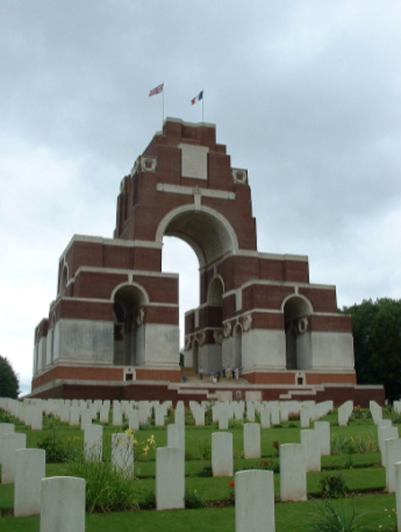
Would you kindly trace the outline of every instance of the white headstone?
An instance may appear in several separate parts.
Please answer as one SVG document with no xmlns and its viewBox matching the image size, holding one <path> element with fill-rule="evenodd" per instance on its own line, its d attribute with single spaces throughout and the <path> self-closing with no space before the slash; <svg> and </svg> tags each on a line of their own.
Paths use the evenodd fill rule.
<svg viewBox="0 0 401 532">
<path fill-rule="evenodd" d="M 249 471 L 241 471 L 235 474 L 235 532 L 275 532 L 274 484 L 274 476 L 272 471 L 251 470 Z"/>
<path fill-rule="evenodd" d="M 233 437 L 232 433 L 226 432 L 218 432 L 216 433 L 212 433 L 212 465 L 213 477 L 226 476 L 233 476 Z"/>
<path fill-rule="evenodd" d="M 306 469 L 304 456 L 305 452 L 302 444 L 285 444 L 280 446 L 280 499 L 282 502 L 289 501 L 307 501 Z"/>
<path fill-rule="evenodd" d="M 385 440 L 385 447 L 386 463 L 382 465 L 384 465 L 386 469 L 386 490 L 390 493 L 394 493 L 396 489 L 395 468 L 395 463 L 400 462 L 401 460 L 401 439 L 397 438 Z"/>
<path fill-rule="evenodd" d="M 2 440 L 3 442 L 3 435 L 9 433 L 14 433 L 15 431 L 15 425 L 11 423 L 0 423 L 0 465 L 2 462 L 2 451 L 3 445 Z"/>
<path fill-rule="evenodd" d="M 112 435 L 112 439 L 111 460 L 113 467 L 121 471 L 126 478 L 133 478 L 134 474 L 134 461 L 133 438 L 132 434 L 126 433 L 117 433 Z"/>
<path fill-rule="evenodd" d="M 103 426 L 94 424 L 87 424 L 84 428 L 84 457 L 86 461 L 93 462 L 102 461 L 103 449 Z"/>
<path fill-rule="evenodd" d="M 1 480 L 2 484 L 14 483 L 15 473 L 15 451 L 18 449 L 24 449 L 26 446 L 26 435 L 21 433 L 7 433 L 3 435 L 2 464 L 2 471 Z"/>
<path fill-rule="evenodd" d="M 301 443 L 304 447 L 305 453 L 305 464 L 307 472 L 312 471 L 321 471 L 321 454 L 320 449 L 319 434 L 317 430 L 309 429 L 305 429 L 300 431 Z"/>
<path fill-rule="evenodd" d="M 243 425 L 244 454 L 244 458 L 261 458 L 261 439 L 260 424 L 256 423 L 247 423 Z"/>
<path fill-rule="evenodd" d="M 41 497 L 41 481 L 46 475 L 45 451 L 40 449 L 20 449 L 15 451 L 15 468 L 14 503 L 14 516 L 17 517 L 36 515 L 40 515 Z"/>
<path fill-rule="evenodd" d="M 157 510 L 174 509 L 182 509 L 185 505 L 184 499 L 185 491 L 185 453 L 184 449 L 172 447 L 160 447 L 156 449 L 156 504 Z"/>
<path fill-rule="evenodd" d="M 85 532 L 85 495 L 86 481 L 81 478 L 59 476 L 61 477 L 51 477 L 42 479 L 41 498 L 40 528 L 40 532 Z"/>
</svg>

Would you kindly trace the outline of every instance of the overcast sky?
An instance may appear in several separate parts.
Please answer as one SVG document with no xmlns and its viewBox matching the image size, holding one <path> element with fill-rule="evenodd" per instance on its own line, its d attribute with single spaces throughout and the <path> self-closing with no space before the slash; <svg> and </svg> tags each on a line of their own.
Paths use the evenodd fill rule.
<svg viewBox="0 0 401 532">
<path fill-rule="evenodd" d="M 204 88 L 205 121 L 217 124 L 217 140 L 226 146 L 233 166 L 248 169 L 257 226 L 259 251 L 309 255 L 311 283 L 336 284 L 339 307 L 379 297 L 400 298 L 401 214 L 401 0 L 217 0 L 200 3 L 188 0 L 1 0 L 0 13 L 0 354 L 7 357 L 20 376 L 23 393 L 30 389 L 34 326 L 48 314 L 49 305 L 56 293 L 58 259 L 74 233 L 111 238 L 115 220 L 115 204 L 120 181 L 162 125 L 161 95 L 148 98 L 149 89 L 165 82 L 165 115 L 191 122 L 201 122 L 201 103 L 191 106 L 190 100 Z M 180 286 L 183 311 L 198 303 L 197 262 L 188 245 L 167 243 L 164 270 L 187 273 Z"/>
</svg>

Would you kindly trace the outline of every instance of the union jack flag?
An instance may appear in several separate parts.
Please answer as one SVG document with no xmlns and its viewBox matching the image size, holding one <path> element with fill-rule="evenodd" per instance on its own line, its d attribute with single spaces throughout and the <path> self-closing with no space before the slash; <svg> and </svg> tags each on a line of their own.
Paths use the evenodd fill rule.
<svg viewBox="0 0 401 532">
<path fill-rule="evenodd" d="M 151 90 L 150 89 L 149 96 L 149 97 L 152 96 L 156 95 L 162 92 L 164 87 L 164 83 L 163 83 L 159 85 Z"/>
</svg>

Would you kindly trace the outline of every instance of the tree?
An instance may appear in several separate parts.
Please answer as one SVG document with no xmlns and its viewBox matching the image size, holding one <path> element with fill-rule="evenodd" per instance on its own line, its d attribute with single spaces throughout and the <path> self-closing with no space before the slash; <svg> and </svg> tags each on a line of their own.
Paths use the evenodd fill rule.
<svg viewBox="0 0 401 532">
<path fill-rule="evenodd" d="M 354 339 L 355 367 L 359 384 L 383 384 L 386 391 L 386 397 L 392 401 L 400 398 L 401 394 L 401 300 L 394 300 L 386 298 L 382 298 L 373 303 L 371 299 L 356 305 L 342 310 L 352 316 L 352 326 Z"/>
<path fill-rule="evenodd" d="M 18 398 L 19 390 L 19 383 L 18 378 L 7 358 L 0 355 L 0 397 L 6 397 L 15 399 Z"/>
</svg>

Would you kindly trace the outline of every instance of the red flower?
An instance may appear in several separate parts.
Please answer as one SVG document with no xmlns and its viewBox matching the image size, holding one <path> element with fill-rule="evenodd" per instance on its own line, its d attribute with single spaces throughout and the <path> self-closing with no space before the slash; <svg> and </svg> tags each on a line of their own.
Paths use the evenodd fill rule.
<svg viewBox="0 0 401 532">
<path fill-rule="evenodd" d="M 228 485 L 230 487 L 234 487 L 235 486 L 235 482 L 234 481 L 230 481 Z"/>
</svg>

